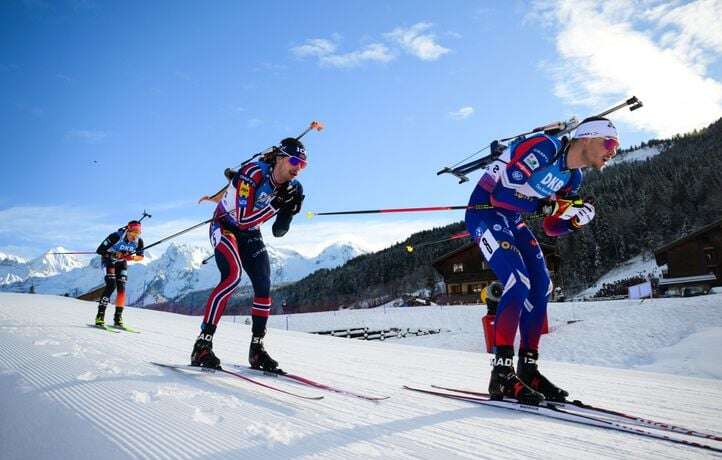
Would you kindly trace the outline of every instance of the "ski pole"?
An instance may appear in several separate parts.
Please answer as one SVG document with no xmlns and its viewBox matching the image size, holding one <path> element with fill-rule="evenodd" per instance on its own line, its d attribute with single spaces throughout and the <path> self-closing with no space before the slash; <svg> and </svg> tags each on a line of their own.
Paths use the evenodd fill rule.
<svg viewBox="0 0 722 460">
<path fill-rule="evenodd" d="M 470 236 L 470 234 L 468 231 L 464 231 L 452 235 L 449 237 L 438 240 L 427 242 L 423 242 L 414 246 L 410 244 L 406 246 L 407 253 L 412 253 L 416 249 L 422 247 L 438 244 Z"/>
<path fill-rule="evenodd" d="M 422 247 L 429 246 L 446 242 L 466 237 L 470 237 L 470 233 L 467 231 L 463 231 L 442 239 L 433 241 L 425 242 L 420 243 L 414 246 L 410 244 L 406 246 L 407 253 L 412 253 L 416 249 Z M 547 215 L 542 212 L 537 212 L 526 215 L 524 220 L 534 220 L 545 217 Z"/>
<path fill-rule="evenodd" d="M 214 218 L 209 219 L 194 225 L 185 229 L 163 238 L 143 248 L 145 250 L 155 246 L 169 240 L 186 233 L 199 227 L 212 222 Z"/>
<path fill-rule="evenodd" d="M 443 206 L 427 207 L 403 208 L 377 209 L 373 210 L 336 211 L 334 212 L 318 212 L 308 211 L 306 214 L 309 219 L 313 218 L 314 216 L 335 215 L 375 214 L 390 213 L 419 212 L 444 211 L 454 210 L 475 209 L 492 209 L 492 206 L 480 204 L 478 205 Z"/>
</svg>

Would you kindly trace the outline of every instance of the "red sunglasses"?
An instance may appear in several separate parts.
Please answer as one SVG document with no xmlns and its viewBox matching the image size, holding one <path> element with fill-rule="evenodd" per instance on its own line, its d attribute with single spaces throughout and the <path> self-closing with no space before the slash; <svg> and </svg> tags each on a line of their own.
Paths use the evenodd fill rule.
<svg viewBox="0 0 722 460">
<path fill-rule="evenodd" d="M 604 146 L 607 151 L 610 152 L 614 151 L 616 154 L 616 151 L 619 146 L 619 141 L 615 138 L 605 138 L 604 141 Z"/>
</svg>

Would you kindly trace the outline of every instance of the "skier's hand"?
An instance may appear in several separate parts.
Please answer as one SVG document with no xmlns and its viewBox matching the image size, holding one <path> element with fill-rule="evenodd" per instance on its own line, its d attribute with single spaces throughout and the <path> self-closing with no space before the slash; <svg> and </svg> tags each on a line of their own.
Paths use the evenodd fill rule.
<svg viewBox="0 0 722 460">
<path fill-rule="evenodd" d="M 305 197 L 303 194 L 303 189 L 300 183 L 293 181 L 295 182 L 289 182 L 280 187 L 276 192 L 276 196 L 271 201 L 271 205 L 275 210 L 284 209 L 289 209 L 294 214 L 300 211 L 302 202 Z"/>
<path fill-rule="evenodd" d="M 559 198 L 553 201 L 548 201 L 542 208 L 544 215 L 551 216 L 564 220 L 569 220 L 575 217 L 579 209 L 584 206 L 584 202 L 578 195 L 573 197 Z"/>
<path fill-rule="evenodd" d="M 125 252 L 116 252 L 114 253 L 113 254 L 113 258 L 117 260 L 120 260 L 131 261 L 133 256 L 131 253 Z"/>
<path fill-rule="evenodd" d="M 300 212 L 305 195 L 300 193 L 296 193 L 288 203 L 286 203 L 282 209 L 287 211 L 294 215 L 298 214 Z"/>
<path fill-rule="evenodd" d="M 573 228 L 578 229 L 587 224 L 595 217 L 595 209 L 593 203 L 587 202 L 580 208 L 579 208 L 575 216 L 571 220 L 571 224 Z"/>
</svg>

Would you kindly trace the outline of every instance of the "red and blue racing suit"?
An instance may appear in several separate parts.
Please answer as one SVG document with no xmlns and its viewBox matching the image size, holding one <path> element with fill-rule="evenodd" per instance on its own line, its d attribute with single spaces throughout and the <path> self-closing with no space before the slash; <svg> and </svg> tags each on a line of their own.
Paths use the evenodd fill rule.
<svg viewBox="0 0 722 460">
<path fill-rule="evenodd" d="M 541 134 L 512 143 L 495 161 L 488 165 L 471 196 L 469 205 L 489 205 L 489 209 L 467 209 L 465 219 L 468 230 L 479 246 L 483 255 L 504 287 L 495 318 L 494 340 L 495 346 L 514 346 L 516 330 L 520 329 L 521 339 L 520 349 L 538 351 L 540 335 L 546 315 L 547 303 L 553 287 L 539 243 L 522 218 L 522 213 L 538 212 L 543 202 L 576 194 L 582 182 L 582 170 L 566 168 L 565 143 L 553 136 Z M 570 221 L 547 215 L 543 225 L 546 235 L 559 236 L 573 231 Z"/>
<path fill-rule="evenodd" d="M 270 296 L 270 263 L 260 230 L 261 224 L 273 217 L 279 211 L 270 204 L 280 186 L 273 180 L 271 164 L 259 161 L 249 163 L 240 169 L 231 180 L 214 213 L 214 219 L 210 226 L 210 237 L 214 250 L 216 263 L 221 273 L 221 281 L 211 293 L 205 306 L 204 319 L 201 328 L 205 332 L 210 325 L 214 331 L 220 320 L 229 299 L 240 282 L 242 268 L 249 275 L 254 292 L 253 304 L 251 310 L 253 335 L 263 335 L 272 304 Z"/>
</svg>

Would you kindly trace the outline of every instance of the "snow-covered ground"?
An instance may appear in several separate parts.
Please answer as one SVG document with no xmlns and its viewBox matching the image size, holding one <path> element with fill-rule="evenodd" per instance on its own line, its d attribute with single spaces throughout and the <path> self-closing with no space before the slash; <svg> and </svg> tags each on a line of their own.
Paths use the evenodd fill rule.
<svg viewBox="0 0 722 460">
<path fill-rule="evenodd" d="M 658 266 L 652 254 L 643 254 L 637 256 L 622 263 L 608 272 L 587 289 L 574 296 L 575 299 L 591 298 L 606 283 L 613 283 L 616 281 L 640 275 L 646 278 L 649 275 L 659 278 L 662 278 L 662 267 Z"/>
<path fill-rule="evenodd" d="M 323 382 L 359 391 L 392 396 L 384 402 L 370 402 L 326 392 L 322 401 L 304 401 L 249 384 L 201 376 L 183 375 L 153 366 L 148 361 L 186 363 L 198 330 L 199 318 L 131 308 L 126 311 L 127 322 L 141 330 L 142 334 L 110 333 L 84 326 L 94 316 L 95 304 L 67 298 L 40 295 L 0 294 L 0 441 L 3 459 L 86 458 L 429 458 L 609 458 L 709 458 L 708 451 L 545 418 L 407 392 L 400 387 L 404 384 L 435 384 L 484 389 L 488 378 L 488 355 L 456 346 L 469 338 L 479 318 L 479 307 L 436 307 L 392 309 L 343 312 L 291 316 L 288 322 L 327 327 L 371 317 L 368 321 L 392 327 L 416 317 L 426 327 L 446 327 L 453 333 L 380 343 L 314 335 L 291 330 L 270 329 L 265 345 L 286 369 Z M 722 294 L 688 299 L 552 304 L 552 333 L 544 338 L 543 370 L 575 397 L 592 403 L 722 434 L 722 385 L 718 352 L 722 330 Z M 226 364 L 245 362 L 250 332 L 244 322 L 225 317 L 215 338 L 215 351 Z M 307 394 L 319 391 L 258 375 L 268 383 Z M 275 317 L 271 326 L 285 327 L 285 317 Z M 717 379 L 689 377 L 693 375 L 714 375 Z M 722 448 L 722 442 L 702 441 Z M 584 320 L 568 325 L 566 319 Z"/>
<path fill-rule="evenodd" d="M 722 337 L 722 294 L 688 298 L 677 298 L 583 302 L 550 303 L 548 308 L 551 333 L 542 338 L 542 358 L 586 365 L 645 369 L 691 376 L 722 379 L 722 360 L 713 356 Z M 396 327 L 403 329 L 442 329 L 441 334 L 408 337 L 401 339 L 386 339 L 389 342 L 471 352 L 480 351 L 485 347 L 481 318 L 486 312 L 485 304 L 464 306 L 394 307 L 274 316 L 269 319 L 270 327 L 308 332 L 366 327 L 373 329 Z M 673 363 L 664 364 L 670 359 L 679 359 Z M 240 317 L 235 321 L 243 321 L 245 317 Z"/>
</svg>

